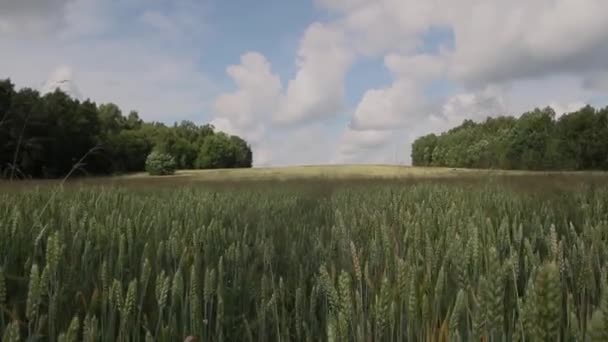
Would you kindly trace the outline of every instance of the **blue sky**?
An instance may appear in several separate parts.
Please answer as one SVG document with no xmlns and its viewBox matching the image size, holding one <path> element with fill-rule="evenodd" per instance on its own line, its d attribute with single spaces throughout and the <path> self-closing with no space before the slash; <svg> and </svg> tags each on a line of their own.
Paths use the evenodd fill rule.
<svg viewBox="0 0 608 342">
<path fill-rule="evenodd" d="M 551 105 L 560 115 L 588 103 L 603 107 L 608 102 L 608 24 L 601 14 L 608 12 L 608 2 L 601 0 L 455 0 L 448 2 L 409 0 L 267 0 L 263 1 L 173 0 L 10 0 L 0 3 L 0 49 L 4 57 L 0 67 L 0 77 L 10 77 L 19 87 L 29 86 L 45 92 L 56 87 L 58 80 L 70 80 L 61 86 L 74 96 L 118 104 L 125 112 L 135 108 L 144 119 L 171 122 L 187 119 L 200 123 L 212 122 L 218 129 L 243 136 L 253 145 L 255 166 L 334 163 L 409 163 L 409 146 L 414 138 L 430 132 L 439 132 L 469 119 L 480 120 L 489 115 L 518 115 L 537 106 Z"/>
</svg>

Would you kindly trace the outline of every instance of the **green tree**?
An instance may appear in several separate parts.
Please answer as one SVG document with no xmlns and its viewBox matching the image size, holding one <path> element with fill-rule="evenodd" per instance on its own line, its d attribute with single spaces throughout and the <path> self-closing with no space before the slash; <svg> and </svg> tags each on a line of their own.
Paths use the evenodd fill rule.
<svg viewBox="0 0 608 342">
<path fill-rule="evenodd" d="M 231 136 L 230 141 L 232 145 L 232 149 L 234 150 L 234 163 L 230 166 L 240 168 L 247 168 L 252 167 L 252 152 L 250 147 L 245 140 L 237 136 Z"/>
<path fill-rule="evenodd" d="M 220 132 L 205 138 L 200 148 L 196 163 L 198 168 L 205 169 L 214 169 L 230 167 L 235 164 L 235 150 L 229 138 L 226 134 Z"/>
<path fill-rule="evenodd" d="M 146 160 L 146 171 L 151 175 L 171 175 L 175 173 L 176 169 L 176 164 L 174 158 L 169 154 L 158 151 L 152 151 L 148 156 Z"/>
<path fill-rule="evenodd" d="M 122 112 L 116 104 L 112 103 L 107 103 L 99 106 L 99 119 L 101 126 L 101 131 L 106 135 L 118 133 L 122 129 L 124 128 L 127 120 L 125 118 L 122 114 Z"/>
<path fill-rule="evenodd" d="M 208 124 L 199 126 L 190 121 L 183 121 L 170 126 L 157 122 L 144 122 L 136 111 L 130 111 L 126 118 L 117 104 L 109 103 L 98 106 L 90 100 L 82 102 L 57 89 L 42 96 L 34 89 L 24 88 L 16 91 L 9 79 L 0 81 L 0 176 L 11 178 L 50 177 L 63 177 L 67 175 L 119 173 L 144 170 L 146 159 L 152 149 L 174 156 L 177 168 L 214 167 L 251 167 L 252 153 L 248 144 L 241 138 L 215 132 L 215 128 Z"/>
</svg>

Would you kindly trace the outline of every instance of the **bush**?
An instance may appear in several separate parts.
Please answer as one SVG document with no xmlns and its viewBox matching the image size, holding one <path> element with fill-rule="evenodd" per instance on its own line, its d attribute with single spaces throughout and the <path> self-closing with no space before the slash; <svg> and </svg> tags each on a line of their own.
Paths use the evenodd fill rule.
<svg viewBox="0 0 608 342">
<path fill-rule="evenodd" d="M 171 175 L 175 173 L 176 169 L 176 163 L 174 159 L 171 155 L 157 151 L 152 151 L 148 156 L 146 160 L 146 171 L 151 175 Z"/>
</svg>

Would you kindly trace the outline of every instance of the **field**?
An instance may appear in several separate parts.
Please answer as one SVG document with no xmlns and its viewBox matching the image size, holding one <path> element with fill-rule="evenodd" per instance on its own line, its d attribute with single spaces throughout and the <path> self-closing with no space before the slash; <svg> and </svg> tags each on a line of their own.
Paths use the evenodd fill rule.
<svg viewBox="0 0 608 342">
<path fill-rule="evenodd" d="M 371 166 L 352 166 L 222 171 L 186 171 L 172 177 L 157 178 L 142 175 L 70 181 L 60 188 L 55 182 L 1 183 L 0 204 L 0 335 L 3 341 L 33 340 L 58 341 L 181 341 L 189 335 L 204 341 L 608 341 L 608 175 L 601 173 L 521 173 Z"/>
</svg>

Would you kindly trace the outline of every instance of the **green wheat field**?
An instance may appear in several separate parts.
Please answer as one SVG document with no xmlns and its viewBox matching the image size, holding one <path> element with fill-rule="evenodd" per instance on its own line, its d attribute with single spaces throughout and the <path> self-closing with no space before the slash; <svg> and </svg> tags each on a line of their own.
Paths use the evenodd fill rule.
<svg viewBox="0 0 608 342">
<path fill-rule="evenodd" d="M 328 171 L 315 178 L 298 173 L 296 177 L 277 177 L 272 172 L 256 171 L 265 177 L 183 174 L 163 179 L 142 176 L 80 181 L 0 184 L 0 302 L 0 337 L 5 341 L 182 341 L 189 336 L 201 341 L 608 341 L 608 176 L 604 174 L 520 174 L 478 173 L 448 169 L 439 171 L 413 170 L 371 178 L 358 177 L 348 170 L 341 177 Z"/>
</svg>

